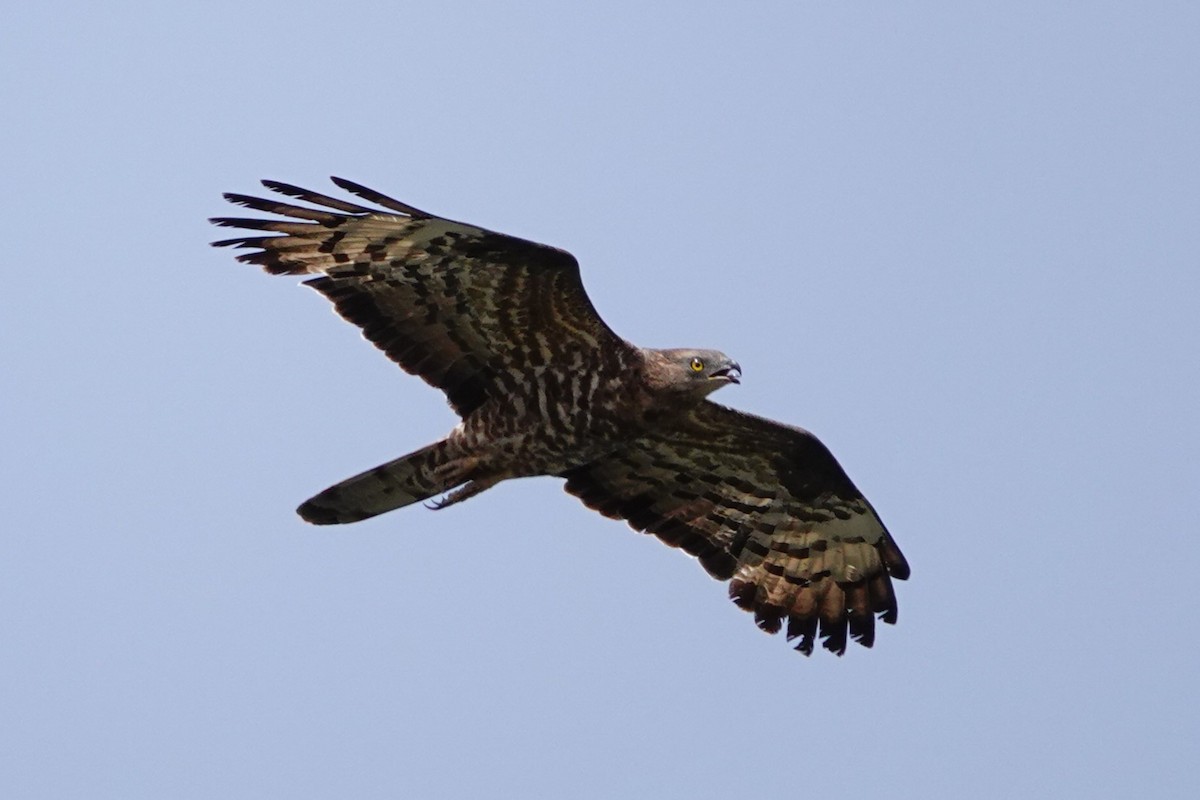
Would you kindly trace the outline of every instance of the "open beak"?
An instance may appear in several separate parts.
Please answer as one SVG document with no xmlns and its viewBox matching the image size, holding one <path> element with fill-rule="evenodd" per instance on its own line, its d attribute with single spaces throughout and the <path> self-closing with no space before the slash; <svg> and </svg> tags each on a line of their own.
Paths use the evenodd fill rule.
<svg viewBox="0 0 1200 800">
<path fill-rule="evenodd" d="M 729 366 L 716 370 L 710 375 L 710 379 L 723 379 L 735 384 L 740 384 L 740 378 L 742 373 L 740 365 L 733 361 Z"/>
</svg>

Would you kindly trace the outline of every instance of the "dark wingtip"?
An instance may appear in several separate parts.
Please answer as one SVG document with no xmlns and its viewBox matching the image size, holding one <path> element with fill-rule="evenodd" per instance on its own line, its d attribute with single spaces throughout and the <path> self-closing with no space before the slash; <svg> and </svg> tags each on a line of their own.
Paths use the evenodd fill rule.
<svg viewBox="0 0 1200 800">
<path fill-rule="evenodd" d="M 837 628 L 826 633 L 823 623 L 821 632 L 822 640 L 822 646 L 827 650 L 840 657 L 844 655 L 848 644 L 848 639 L 844 621 Z"/>
<path fill-rule="evenodd" d="M 360 215 L 373 213 L 372 209 L 353 203 L 288 183 L 271 179 L 262 179 L 262 185 L 272 191 L 339 211 L 345 214 Z"/>
<path fill-rule="evenodd" d="M 350 180 L 335 176 L 330 176 L 330 180 L 339 187 L 357 196 L 404 215 L 419 218 L 429 218 L 433 215 Z"/>
<path fill-rule="evenodd" d="M 343 189 L 355 193 L 361 192 L 372 193 L 376 192 L 356 182 L 337 176 L 330 175 L 330 179 L 334 184 Z"/>
<path fill-rule="evenodd" d="M 907 580 L 911 574 L 910 566 L 901 551 L 889 537 L 882 544 L 882 557 L 889 574 L 897 580 Z"/>
<path fill-rule="evenodd" d="M 813 616 L 798 616 L 794 615 L 789 617 L 786 637 L 789 642 L 799 639 L 794 649 L 807 657 L 812 655 L 817 631 L 817 618 Z"/>
<path fill-rule="evenodd" d="M 735 579 L 729 583 L 728 591 L 730 599 L 740 608 L 747 611 L 751 611 L 754 609 L 757 593 L 757 588 L 752 582 Z"/>
<path fill-rule="evenodd" d="M 212 217 L 207 219 L 209 223 L 219 227 L 233 227 L 227 221 L 228 218 L 216 217 Z M 225 247 L 232 246 L 233 240 L 226 239 L 210 242 L 210 246 L 217 247 Z"/>
<path fill-rule="evenodd" d="M 769 634 L 776 634 L 781 628 L 786 612 L 782 607 L 765 604 L 756 608 L 755 615 L 755 621 L 760 629 Z"/>
</svg>

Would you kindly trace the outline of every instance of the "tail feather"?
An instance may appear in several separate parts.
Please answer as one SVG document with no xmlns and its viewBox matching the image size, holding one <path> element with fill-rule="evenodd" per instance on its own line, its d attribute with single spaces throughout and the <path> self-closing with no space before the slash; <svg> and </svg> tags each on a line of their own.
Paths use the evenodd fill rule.
<svg viewBox="0 0 1200 800">
<path fill-rule="evenodd" d="M 448 462 L 446 442 L 442 441 L 381 465 L 329 487 L 300 505 L 296 512 L 307 522 L 320 525 L 356 522 L 421 501 L 450 490 L 466 481 L 469 476 L 452 473 L 446 478 L 444 467 Z"/>
</svg>

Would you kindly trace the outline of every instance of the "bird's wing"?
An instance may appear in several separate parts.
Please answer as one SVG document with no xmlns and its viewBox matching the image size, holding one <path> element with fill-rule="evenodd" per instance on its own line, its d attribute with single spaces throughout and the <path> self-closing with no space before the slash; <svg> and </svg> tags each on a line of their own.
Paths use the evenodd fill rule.
<svg viewBox="0 0 1200 800">
<path fill-rule="evenodd" d="M 873 644 L 876 613 L 884 622 L 895 623 L 898 610 L 891 580 L 908 578 L 909 566 L 875 512 L 823 444 L 810 433 L 705 401 L 681 418 L 672 420 L 613 454 L 565 473 L 566 490 L 600 513 L 619 519 L 697 557 L 711 576 L 730 581 L 729 594 L 738 606 L 754 613 L 759 627 L 774 634 L 786 623 L 788 640 L 799 639 L 797 650 L 810 654 L 818 631 L 825 647 L 839 654 L 845 651 L 848 635 L 865 646 Z"/>
<path fill-rule="evenodd" d="M 382 208 L 372 208 L 274 181 L 263 181 L 269 190 L 313 204 L 316 208 L 237 194 L 225 194 L 229 202 L 289 218 L 285 220 L 222 217 L 211 219 L 217 225 L 266 232 L 217 242 L 213 245 L 252 249 L 238 260 L 260 265 L 269 273 L 318 275 L 306 283 L 331 299 L 340 315 L 362 328 L 364 336 L 409 372 L 444 391 L 455 410 L 464 417 L 491 397 L 505 394 L 528 381 L 532 372 L 552 359 L 572 361 L 576 353 L 633 349 L 602 322 L 583 288 L 576 259 L 565 251 L 431 215 L 344 179 L 333 178 L 338 186 Z"/>
</svg>

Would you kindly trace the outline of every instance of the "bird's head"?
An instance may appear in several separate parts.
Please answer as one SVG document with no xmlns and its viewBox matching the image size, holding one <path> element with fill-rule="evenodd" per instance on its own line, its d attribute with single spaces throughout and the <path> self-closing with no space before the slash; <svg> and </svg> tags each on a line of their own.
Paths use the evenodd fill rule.
<svg viewBox="0 0 1200 800">
<path fill-rule="evenodd" d="M 679 392 L 698 397 L 702 397 L 730 383 L 740 383 L 741 368 L 738 363 L 720 351 L 691 349 L 644 350 L 647 357 L 648 377 L 654 388 L 674 393 Z"/>
</svg>

